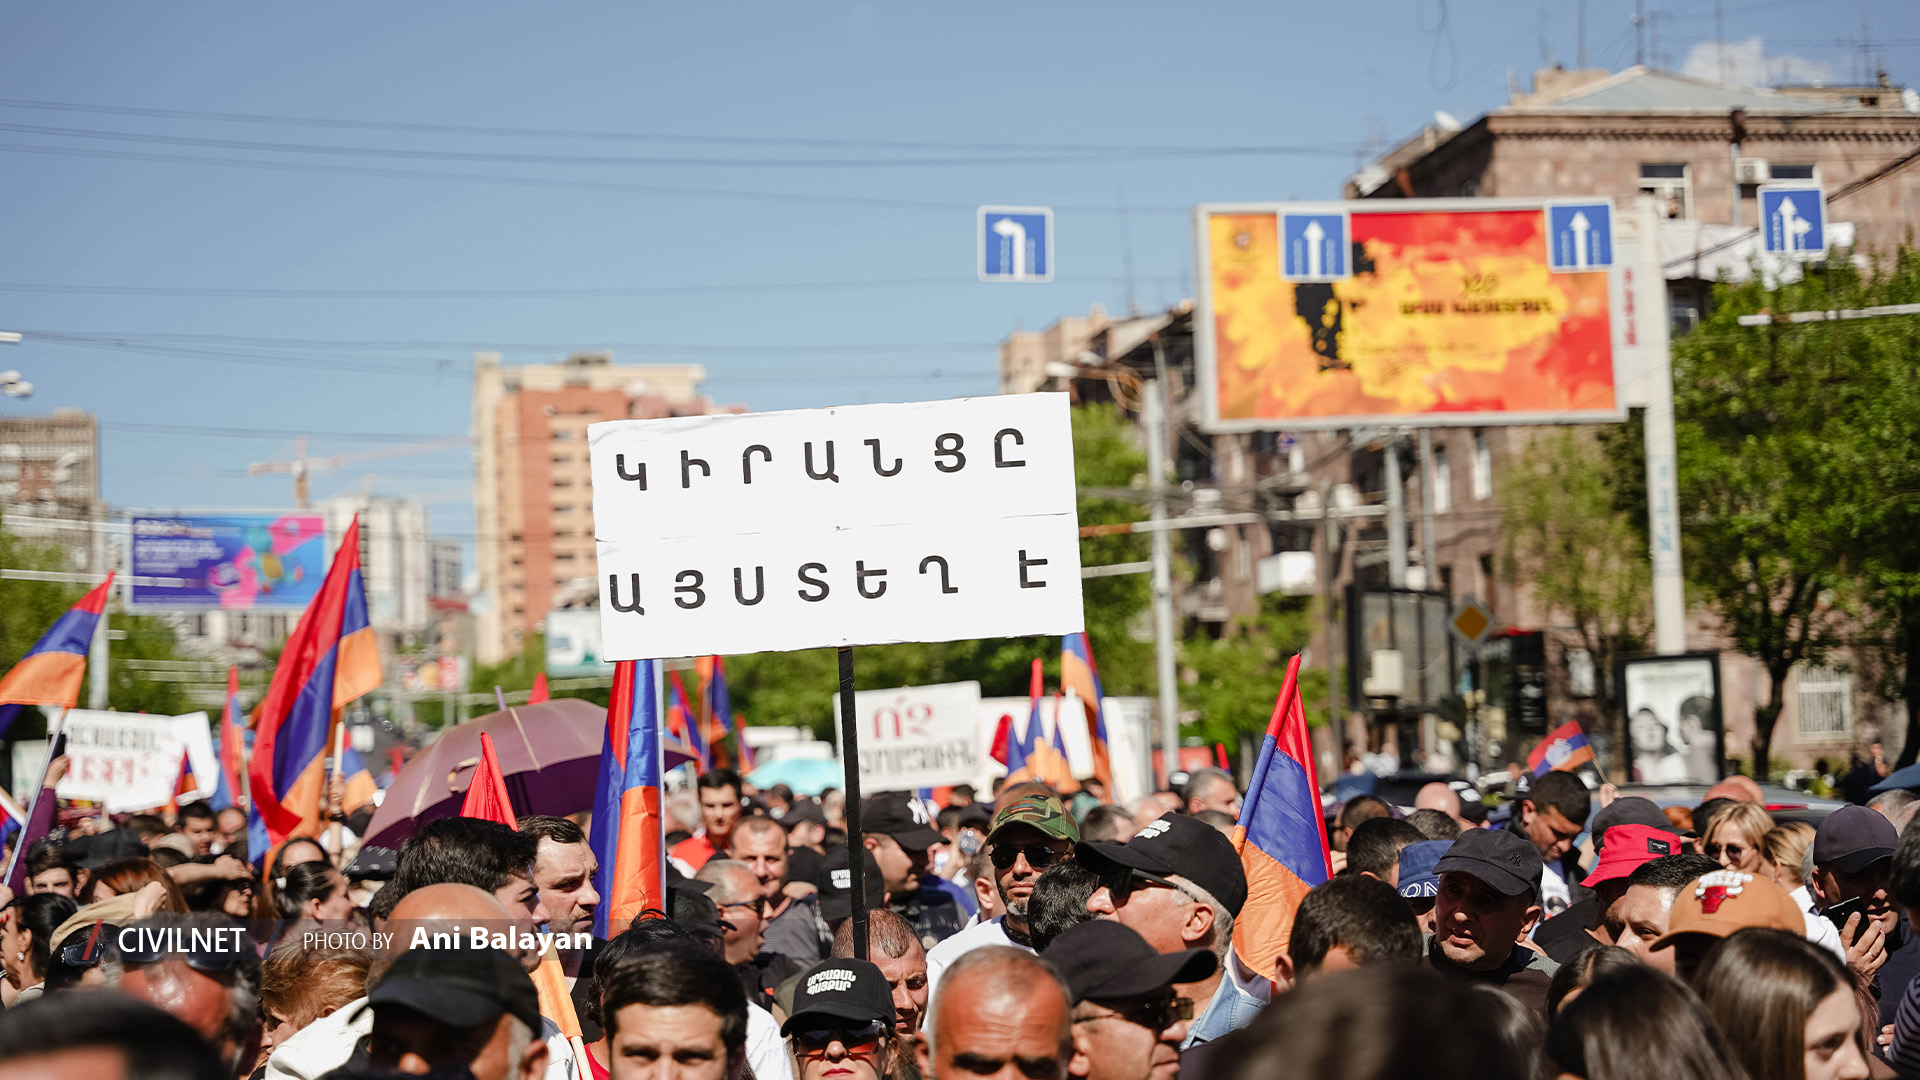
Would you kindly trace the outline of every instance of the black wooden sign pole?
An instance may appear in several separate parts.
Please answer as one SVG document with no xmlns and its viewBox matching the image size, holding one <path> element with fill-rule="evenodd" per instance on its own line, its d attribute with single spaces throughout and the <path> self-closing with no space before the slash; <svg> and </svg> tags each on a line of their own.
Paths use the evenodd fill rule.
<svg viewBox="0 0 1920 1080">
<path fill-rule="evenodd" d="M 864 848 L 860 817 L 861 794 L 858 767 L 859 760 L 854 700 L 853 652 L 851 646 L 841 646 L 838 650 L 840 720 L 845 779 L 845 800 L 844 811 L 848 855 L 853 947 L 854 959 L 868 960 L 868 917 L 864 879 Z"/>
</svg>

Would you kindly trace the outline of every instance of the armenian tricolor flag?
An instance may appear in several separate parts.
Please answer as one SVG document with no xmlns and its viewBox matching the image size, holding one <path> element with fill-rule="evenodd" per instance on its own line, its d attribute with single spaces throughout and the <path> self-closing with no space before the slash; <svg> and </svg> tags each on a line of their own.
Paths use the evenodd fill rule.
<svg viewBox="0 0 1920 1080">
<path fill-rule="evenodd" d="M 744 716 L 736 716 L 732 710 L 730 692 L 723 657 L 717 655 L 696 660 L 696 668 L 704 685 L 704 700 L 708 714 L 718 720 L 726 733 L 734 739 L 736 769 L 744 773 L 753 770 L 755 763 L 753 755 L 744 738 L 745 722 Z"/>
<path fill-rule="evenodd" d="M 213 809 L 217 811 L 236 806 L 242 788 L 240 778 L 243 771 L 244 754 L 243 715 L 238 698 L 237 668 L 229 666 L 226 696 L 218 735 L 215 740 L 216 772 L 214 792 L 208 801 Z"/>
<path fill-rule="evenodd" d="M 1296 654 L 1290 661 L 1233 835 L 1248 880 L 1248 898 L 1234 930 L 1234 950 L 1247 970 L 1272 978 L 1280 955 L 1286 951 L 1297 907 L 1307 892 L 1330 878 L 1330 857 L 1306 717 L 1298 686 L 1300 656 Z"/>
<path fill-rule="evenodd" d="M 590 842 L 599 864 L 594 886 L 602 899 L 594 913 L 594 935 L 609 941 L 647 909 L 666 910 L 664 831 L 661 804 L 660 720 L 653 661 L 622 661 L 617 664 L 593 808 Z"/>
<path fill-rule="evenodd" d="M 24 831 L 28 820 L 28 811 L 19 805 L 4 789 L 0 787 L 0 845 L 9 846 L 15 843 Z"/>
<path fill-rule="evenodd" d="M 1094 777 L 1103 783 L 1111 797 L 1113 785 L 1108 733 L 1103 714 L 1104 690 L 1095 665 L 1088 636 L 1084 632 L 1066 635 L 1062 640 L 1061 683 L 1063 688 L 1073 691 L 1086 711 L 1092 747 Z"/>
<path fill-rule="evenodd" d="M 33 647 L 0 680 L 0 736 L 5 734 L 23 707 L 44 705 L 71 708 L 77 705 L 92 639 L 108 598 L 114 574 L 110 571 L 105 581 L 87 593 L 79 602 L 61 616 Z"/>
<path fill-rule="evenodd" d="M 1009 729 L 1006 758 L 1007 782 L 1012 783 L 1036 779 L 1034 764 L 1030 760 L 1039 748 L 1044 727 L 1040 710 L 1043 674 L 1041 661 L 1036 659 L 1033 663 L 1030 685 L 1030 711 L 1025 729 L 1016 735 Z"/>
<path fill-rule="evenodd" d="M 1529 753 L 1528 764 L 1533 778 L 1540 777 L 1551 771 L 1575 771 L 1581 766 L 1594 761 L 1594 752 L 1577 721 L 1568 721 L 1547 736 Z"/>
<path fill-rule="evenodd" d="M 696 772 L 706 772 L 711 766 L 711 754 L 706 733 L 698 715 L 691 707 L 678 670 L 670 674 L 668 709 L 670 726 L 684 736 L 695 757 Z"/>
<path fill-rule="evenodd" d="M 344 785 L 341 811 L 350 814 L 372 802 L 378 790 L 378 786 L 368 766 L 352 746 L 343 746 L 341 769 Z"/>
<path fill-rule="evenodd" d="M 380 686 L 382 676 L 360 568 L 360 527 L 356 516 L 343 538 L 327 576 L 287 642 L 269 688 L 257 709 L 255 746 L 250 765 L 251 797 L 260 814 L 270 843 L 275 846 L 292 834 L 318 835 L 319 807 L 327 779 L 324 765 L 338 708 Z"/>
</svg>

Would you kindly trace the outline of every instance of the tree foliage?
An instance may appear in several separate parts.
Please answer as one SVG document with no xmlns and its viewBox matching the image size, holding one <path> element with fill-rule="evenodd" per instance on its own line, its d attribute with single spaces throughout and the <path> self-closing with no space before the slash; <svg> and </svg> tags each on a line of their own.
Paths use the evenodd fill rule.
<svg viewBox="0 0 1920 1080">
<path fill-rule="evenodd" d="M 1525 464 L 1507 477 L 1502 518 L 1506 544 L 1505 561 L 1509 579 L 1527 582 L 1539 600 L 1570 626 L 1601 672 L 1612 672 L 1617 659 L 1642 648 L 1651 626 L 1651 567 L 1643 534 L 1635 529 L 1634 519 L 1620 511 L 1620 493 L 1604 447 L 1586 432 L 1567 429 L 1544 434 L 1534 442 Z M 1602 713 L 1611 721 L 1619 716 L 1618 688 L 1607 687 Z"/>
</svg>

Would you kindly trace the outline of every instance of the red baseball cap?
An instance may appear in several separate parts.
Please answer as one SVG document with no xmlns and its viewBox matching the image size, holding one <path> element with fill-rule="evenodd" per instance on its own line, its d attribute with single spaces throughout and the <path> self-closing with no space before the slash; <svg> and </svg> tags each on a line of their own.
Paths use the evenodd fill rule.
<svg viewBox="0 0 1920 1080">
<path fill-rule="evenodd" d="M 1680 839 L 1671 832 L 1641 824 L 1623 824 L 1613 826 L 1605 831 L 1599 860 L 1595 868 L 1581 883 L 1589 889 L 1607 881 L 1628 876 L 1641 865 L 1654 859 L 1684 852 Z"/>
</svg>

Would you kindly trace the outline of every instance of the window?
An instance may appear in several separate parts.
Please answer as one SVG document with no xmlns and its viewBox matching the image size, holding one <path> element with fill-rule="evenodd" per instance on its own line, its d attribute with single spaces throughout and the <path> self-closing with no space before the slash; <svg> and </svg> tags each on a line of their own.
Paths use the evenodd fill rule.
<svg viewBox="0 0 1920 1080">
<path fill-rule="evenodd" d="M 1484 500 L 1491 497 L 1493 489 L 1493 475 L 1490 448 L 1486 435 L 1477 432 L 1473 438 L 1472 485 L 1472 495 L 1475 500 Z"/>
<path fill-rule="evenodd" d="M 560 441 L 571 440 L 574 436 L 572 431 L 560 428 L 554 428 L 550 433 L 551 440 Z"/>
<path fill-rule="evenodd" d="M 1788 164 L 1776 163 L 1770 165 L 1769 174 L 1772 180 L 1812 180 L 1818 178 L 1817 164 Z"/>
<path fill-rule="evenodd" d="M 1640 191 L 1652 195 L 1664 208 L 1666 217 L 1673 219 L 1691 218 L 1691 189 L 1688 166 L 1684 164 L 1641 164 L 1640 169 Z"/>
<path fill-rule="evenodd" d="M 1798 681 L 1798 733 L 1804 739 L 1844 741 L 1852 737 L 1852 696 L 1853 682 L 1851 674 L 1822 667 L 1802 668 Z"/>
<path fill-rule="evenodd" d="M 1433 464 L 1434 474 L 1432 478 L 1433 510 L 1437 513 L 1445 513 L 1450 511 L 1452 502 L 1451 487 L 1451 475 L 1446 449 L 1436 448 L 1433 454 Z"/>
</svg>

